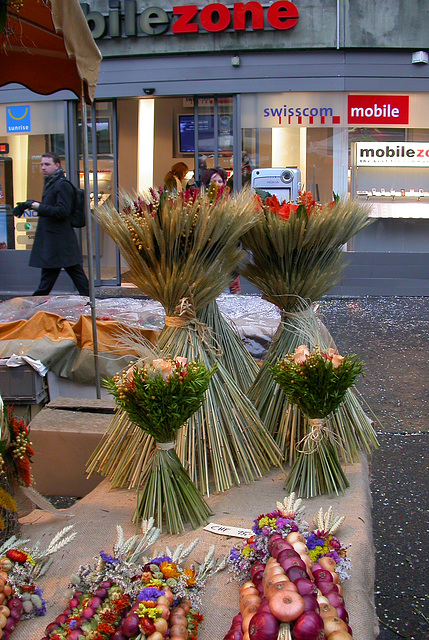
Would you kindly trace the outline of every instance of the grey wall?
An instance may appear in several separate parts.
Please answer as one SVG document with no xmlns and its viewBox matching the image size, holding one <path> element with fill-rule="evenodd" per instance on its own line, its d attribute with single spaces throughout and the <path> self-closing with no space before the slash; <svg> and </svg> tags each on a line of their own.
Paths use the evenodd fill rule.
<svg viewBox="0 0 429 640">
<path fill-rule="evenodd" d="M 257 50 L 286 50 L 332 48 L 407 48 L 423 49 L 429 46 L 429 4 L 426 0 L 296 0 L 300 20 L 294 28 L 282 31 L 277 30 L 249 31 L 239 33 L 229 30 L 213 34 L 200 28 L 198 34 L 173 35 L 170 27 L 166 34 L 151 36 L 143 34 L 136 21 L 137 37 L 101 38 L 96 41 L 104 56 L 170 54 L 181 52 L 188 53 Z M 176 2 L 165 0 L 136 0 L 137 15 L 150 6 L 162 7 L 172 18 L 171 11 L 173 5 L 195 4 L 193 0 L 183 0 Z M 108 15 L 108 0 L 89 0 L 83 7 Z M 197 4 L 200 9 L 212 2 L 203 0 Z M 234 4 L 232 0 L 223 2 L 230 9 Z M 266 12 L 268 3 L 262 2 Z M 122 0 L 121 7 L 123 12 L 124 4 Z"/>
</svg>

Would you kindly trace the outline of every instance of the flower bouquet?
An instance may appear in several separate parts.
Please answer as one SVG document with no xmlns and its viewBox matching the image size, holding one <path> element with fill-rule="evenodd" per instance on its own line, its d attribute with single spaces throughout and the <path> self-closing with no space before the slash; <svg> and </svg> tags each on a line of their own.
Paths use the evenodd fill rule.
<svg viewBox="0 0 429 640">
<path fill-rule="evenodd" d="M 251 252 L 252 259 L 242 268 L 241 273 L 263 292 L 263 297 L 281 310 L 281 320 L 264 362 L 248 395 L 255 405 L 268 430 L 273 434 L 285 457 L 292 466 L 296 457 L 296 444 L 305 435 L 306 425 L 298 407 L 285 403 L 283 393 L 272 377 L 270 367 L 305 341 L 312 349 L 317 343 L 324 352 L 335 347 L 333 339 L 314 311 L 313 305 L 336 284 L 345 265 L 343 247 L 347 241 L 371 222 L 368 208 L 354 201 L 343 202 L 337 199 L 326 205 L 315 202 L 310 192 L 300 192 L 297 203 L 279 203 L 275 196 L 269 197 L 264 202 L 256 195 L 259 216 L 256 223 L 243 236 L 243 246 Z M 331 428 L 342 443 L 341 455 L 349 462 L 353 462 L 362 450 L 369 452 L 373 447 L 379 445 L 371 422 L 363 410 L 353 391 L 349 390 L 341 407 L 331 419 Z"/>
<path fill-rule="evenodd" d="M 240 611 L 234 618 L 224 640 L 240 640 L 244 637 L 295 640 L 332 638 L 353 639 L 342 591 L 341 582 L 348 578 L 351 564 L 347 557 L 346 548 L 334 534 L 345 518 L 333 515 L 331 506 L 324 515 L 322 508 L 318 514 L 315 529 L 311 530 L 302 517 L 304 509 L 300 500 L 295 501 L 295 495 L 291 494 L 282 502 L 277 502 L 277 509 L 254 520 L 253 530 L 254 534 L 250 539 L 237 544 L 231 549 L 229 562 L 231 571 L 243 582 L 240 591 Z"/>
<path fill-rule="evenodd" d="M 178 430 L 201 405 L 216 367 L 209 371 L 202 362 L 195 361 L 187 362 L 186 358 L 177 357 L 173 360 L 154 359 L 151 366 L 140 362 L 105 382 L 117 403 L 133 423 L 153 437 L 156 443 L 156 450 L 144 471 L 145 479 L 142 490 L 138 495 L 138 502 L 133 520 L 138 521 L 141 517 L 145 520 L 156 515 L 158 527 L 162 527 L 164 517 L 169 533 L 179 533 L 183 531 L 183 523 L 186 519 L 195 528 L 207 521 L 210 511 L 198 490 L 184 469 L 174 449 L 175 444 L 174 440 Z"/>
<path fill-rule="evenodd" d="M 41 590 L 35 580 L 46 572 L 51 562 L 51 556 L 60 550 L 76 536 L 76 532 L 69 533 L 73 526 L 69 526 L 64 528 L 55 535 L 45 550 L 41 550 L 39 542 L 29 549 L 26 545 L 27 540 L 18 539 L 16 536 L 12 536 L 0 546 L 0 625 L 2 640 L 9 640 L 13 632 L 21 621 L 46 614 L 46 604 Z"/>
<path fill-rule="evenodd" d="M 190 360 L 198 359 L 210 370 L 217 361 L 218 368 L 200 409 L 195 412 L 177 435 L 176 452 L 191 478 L 204 494 L 210 494 L 211 472 L 216 491 L 224 491 L 243 480 L 249 482 L 266 473 L 273 464 L 280 465 L 281 455 L 271 435 L 267 432 L 251 402 L 236 383 L 233 376 L 224 364 L 221 345 L 207 317 L 213 318 L 214 309 L 203 318 L 202 313 L 228 285 L 230 274 L 236 267 L 242 253 L 239 244 L 242 233 L 250 228 L 255 219 L 253 196 L 248 190 L 232 197 L 220 192 L 215 196 L 193 190 L 174 195 L 152 191 L 147 195 L 132 198 L 124 196 L 121 212 L 104 205 L 95 212 L 99 222 L 115 240 L 130 266 L 134 282 L 147 295 L 161 302 L 166 312 L 165 326 L 160 335 L 158 345 L 162 357 L 184 357 Z M 118 486 L 134 486 L 152 453 L 152 443 L 122 415 L 118 415 L 88 463 L 88 471 L 104 473 L 109 469 L 108 476 Z"/>
<path fill-rule="evenodd" d="M 43 640 L 121 640 L 125 638 L 155 640 L 168 636 L 197 639 L 198 627 L 203 618 L 200 612 L 202 591 L 208 579 L 227 565 L 225 559 L 219 562 L 214 559 L 214 547 L 210 548 L 202 563 L 197 566 L 184 568 L 183 564 L 198 543 L 198 539 L 186 548 L 181 544 L 176 550 L 151 557 L 145 555 L 148 549 L 158 538 L 160 531 L 154 528 L 152 520 L 143 524 L 144 535 L 125 540 L 121 527 L 117 527 L 118 537 L 111 556 L 103 551 L 94 564 L 81 566 L 76 574 L 71 577 L 72 595 L 64 612 L 46 627 Z"/>
<path fill-rule="evenodd" d="M 300 496 L 311 497 L 326 493 L 337 493 L 344 490 L 349 484 L 339 461 L 336 449 L 331 442 L 337 438 L 329 426 L 329 416 L 335 412 L 344 399 L 346 392 L 354 383 L 356 378 L 362 371 L 363 364 L 354 356 L 340 356 L 337 350 L 332 348 L 326 353 L 317 346 L 312 351 L 305 345 L 301 345 L 294 352 L 270 367 L 274 379 L 284 392 L 290 404 L 298 406 L 302 414 L 306 419 L 307 433 L 297 446 L 298 455 L 287 480 L 286 487 L 288 491 L 296 491 Z"/>
</svg>

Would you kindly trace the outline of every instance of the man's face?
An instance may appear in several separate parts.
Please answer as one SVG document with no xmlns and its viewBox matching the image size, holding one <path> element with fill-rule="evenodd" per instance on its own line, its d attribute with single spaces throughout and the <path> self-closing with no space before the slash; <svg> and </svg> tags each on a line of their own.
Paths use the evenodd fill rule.
<svg viewBox="0 0 429 640">
<path fill-rule="evenodd" d="M 60 167 L 60 163 L 55 163 L 52 158 L 43 156 L 41 162 L 41 166 L 43 175 L 46 177 L 50 176 L 53 173 Z"/>
</svg>

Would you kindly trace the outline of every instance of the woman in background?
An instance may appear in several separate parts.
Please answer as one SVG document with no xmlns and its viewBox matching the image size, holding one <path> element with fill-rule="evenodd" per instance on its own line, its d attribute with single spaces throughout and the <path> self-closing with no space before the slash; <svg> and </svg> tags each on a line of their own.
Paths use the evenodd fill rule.
<svg viewBox="0 0 429 640">
<path fill-rule="evenodd" d="M 201 176 L 201 183 L 205 188 L 209 188 L 213 183 L 225 188 L 228 177 L 227 173 L 222 167 L 217 167 L 212 169 L 208 169 L 203 172 Z M 241 285 L 239 275 L 237 271 L 234 271 L 231 276 L 229 288 L 230 293 L 237 294 L 241 293 Z"/>
<path fill-rule="evenodd" d="M 189 170 L 188 166 L 183 162 L 178 162 L 173 165 L 171 169 L 166 175 L 164 179 L 164 189 L 171 192 L 176 193 L 180 193 L 183 189 L 183 181 L 185 177 Z"/>
<path fill-rule="evenodd" d="M 210 169 L 206 169 L 201 176 L 201 184 L 207 188 L 210 184 L 214 183 L 224 187 L 226 186 L 227 178 L 228 178 L 227 173 L 224 169 L 220 167 Z"/>
</svg>

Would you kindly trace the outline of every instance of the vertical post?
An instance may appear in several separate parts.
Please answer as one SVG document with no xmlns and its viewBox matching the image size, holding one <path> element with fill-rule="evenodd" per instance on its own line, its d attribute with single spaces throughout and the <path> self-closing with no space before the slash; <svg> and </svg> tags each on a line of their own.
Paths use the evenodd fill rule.
<svg viewBox="0 0 429 640">
<path fill-rule="evenodd" d="M 84 96 L 84 86 L 82 80 L 81 87 L 82 132 L 83 138 L 83 161 L 84 179 L 85 201 L 86 227 L 86 231 L 89 279 L 90 302 L 92 323 L 94 362 L 95 380 L 97 399 L 101 399 L 101 389 L 98 352 L 98 343 L 96 319 L 95 299 L 94 290 L 94 273 L 92 241 L 92 222 L 90 212 L 90 192 L 89 169 L 88 135 L 87 128 L 87 107 Z"/>
</svg>

